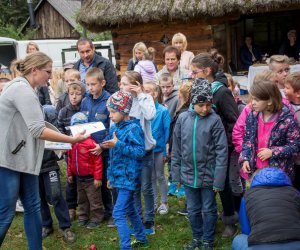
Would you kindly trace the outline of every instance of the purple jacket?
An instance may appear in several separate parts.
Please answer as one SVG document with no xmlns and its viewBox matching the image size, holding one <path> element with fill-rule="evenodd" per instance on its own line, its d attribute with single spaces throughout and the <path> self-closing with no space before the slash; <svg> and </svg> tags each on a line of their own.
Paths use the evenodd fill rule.
<svg viewBox="0 0 300 250">
<path fill-rule="evenodd" d="M 271 131 L 268 143 L 268 148 L 273 151 L 272 156 L 269 160 L 269 166 L 276 167 L 282 169 L 293 181 L 294 175 L 294 157 L 299 153 L 300 149 L 300 129 L 298 123 L 294 117 L 293 112 L 285 105 L 284 105 Z M 256 170 L 256 156 L 258 140 L 257 138 L 258 122 L 258 113 L 252 111 L 248 116 L 246 120 L 246 128 L 240 160 L 241 162 L 245 161 L 249 161 L 252 173 Z"/>
<path fill-rule="evenodd" d="M 149 81 L 153 81 L 155 76 L 156 72 L 155 66 L 153 62 L 149 60 L 141 60 L 143 61 L 139 61 L 137 65 L 135 66 L 134 71 L 135 71 L 141 74 L 143 81 L 144 82 Z"/>
</svg>

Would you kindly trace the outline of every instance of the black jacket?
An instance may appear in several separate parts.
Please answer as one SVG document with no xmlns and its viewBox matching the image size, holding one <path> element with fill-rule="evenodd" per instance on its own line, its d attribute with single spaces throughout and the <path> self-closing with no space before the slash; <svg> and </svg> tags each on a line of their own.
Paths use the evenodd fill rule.
<svg viewBox="0 0 300 250">
<path fill-rule="evenodd" d="M 60 110 L 70 104 L 69 96 L 68 93 L 64 93 L 59 97 L 56 107 L 57 112 L 59 115 Z"/>
<path fill-rule="evenodd" d="M 68 135 L 70 135 L 70 130 L 68 130 L 64 127 L 70 126 L 71 117 L 76 113 L 80 111 L 80 106 L 77 107 L 70 104 L 68 104 L 68 105 L 62 108 L 59 113 L 58 118 L 58 126 L 57 126 L 61 133 Z"/>
<path fill-rule="evenodd" d="M 107 91 L 111 94 L 115 93 L 119 89 L 118 86 L 118 82 L 116 72 L 114 67 L 111 62 L 107 59 L 97 54 L 95 54 L 94 57 L 94 67 L 99 68 L 103 71 L 105 80 L 106 80 L 106 84 L 104 88 Z M 75 63 L 74 68 L 75 69 L 79 70 L 81 59 Z"/>
<path fill-rule="evenodd" d="M 52 105 L 50 98 L 48 87 L 49 86 L 42 86 L 44 87 L 39 87 L 37 90 L 38 95 L 39 99 L 41 105 Z"/>
</svg>

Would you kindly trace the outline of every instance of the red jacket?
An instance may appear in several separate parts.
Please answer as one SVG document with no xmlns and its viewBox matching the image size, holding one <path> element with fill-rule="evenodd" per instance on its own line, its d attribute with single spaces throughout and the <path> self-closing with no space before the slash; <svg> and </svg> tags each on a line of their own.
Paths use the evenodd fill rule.
<svg viewBox="0 0 300 250">
<path fill-rule="evenodd" d="M 72 145 L 72 149 L 68 151 L 68 176 L 82 176 L 93 175 L 95 180 L 102 180 L 102 173 L 103 167 L 102 156 L 97 156 L 90 153 L 89 150 L 95 148 L 95 141 L 90 137 L 85 140 L 81 142 Z"/>
</svg>

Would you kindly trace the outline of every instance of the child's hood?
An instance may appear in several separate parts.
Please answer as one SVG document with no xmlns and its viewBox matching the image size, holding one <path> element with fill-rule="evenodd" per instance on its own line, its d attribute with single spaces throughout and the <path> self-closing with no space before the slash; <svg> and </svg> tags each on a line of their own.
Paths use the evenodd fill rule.
<svg viewBox="0 0 300 250">
<path fill-rule="evenodd" d="M 155 67 L 152 61 L 148 60 L 141 60 L 143 61 L 139 61 L 138 65 L 146 71 L 147 73 L 152 74 L 156 72 Z"/>
<path fill-rule="evenodd" d="M 253 178 L 251 185 L 251 188 L 259 186 L 291 186 L 291 182 L 288 176 L 281 170 L 277 168 L 267 167 L 268 168 L 264 168 L 257 173 Z"/>
</svg>

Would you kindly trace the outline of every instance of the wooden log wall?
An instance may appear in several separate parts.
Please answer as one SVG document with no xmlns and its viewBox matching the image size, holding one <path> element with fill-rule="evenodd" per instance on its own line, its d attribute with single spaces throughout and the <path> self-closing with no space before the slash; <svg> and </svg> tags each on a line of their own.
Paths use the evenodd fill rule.
<svg viewBox="0 0 300 250">
<path fill-rule="evenodd" d="M 162 54 L 163 50 L 166 46 L 171 45 L 171 41 L 174 34 L 180 32 L 184 34 L 187 38 L 188 44 L 187 50 L 192 51 L 195 55 L 208 49 L 214 46 L 212 26 L 199 21 L 194 21 L 189 23 L 179 22 L 173 22 L 165 24 L 163 23 L 155 23 L 137 24 L 131 27 L 122 27 L 112 30 L 112 34 L 116 57 L 117 69 L 121 75 L 127 68 L 128 61 L 132 56 L 132 50 L 136 42 L 144 42 L 147 47 L 154 47 L 156 50 L 156 55 L 155 62 L 157 63 L 159 70 L 164 64 Z M 169 39 L 168 44 L 163 44 L 160 40 L 164 37 Z"/>
<path fill-rule="evenodd" d="M 46 0 L 45 2 L 41 8 L 40 8 L 35 17 L 37 22 L 41 26 L 34 35 L 33 39 L 68 39 L 73 38 L 71 39 L 76 39 L 80 37 L 80 34 L 76 32 L 72 26 L 50 5 Z"/>
</svg>

